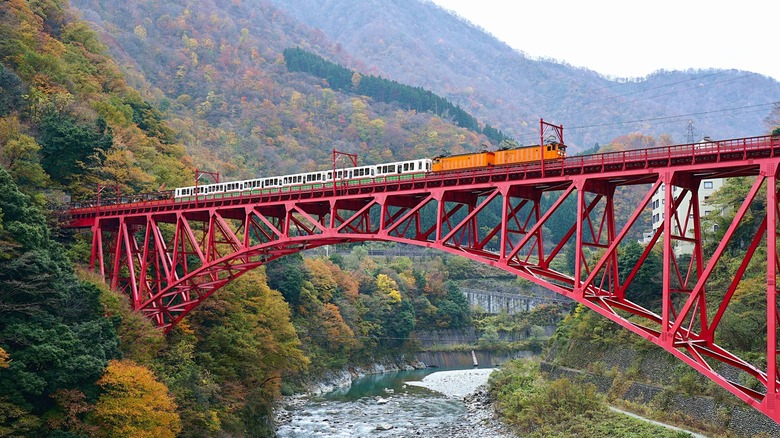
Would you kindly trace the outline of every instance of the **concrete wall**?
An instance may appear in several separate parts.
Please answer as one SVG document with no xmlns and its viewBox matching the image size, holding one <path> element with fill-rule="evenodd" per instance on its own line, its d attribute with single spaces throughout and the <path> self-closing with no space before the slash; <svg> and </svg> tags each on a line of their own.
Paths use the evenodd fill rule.
<svg viewBox="0 0 780 438">
<path fill-rule="evenodd" d="M 477 307 L 489 314 L 496 314 L 504 312 L 511 314 L 515 313 L 526 312 L 541 304 L 557 302 L 548 298 L 523 296 L 514 293 L 491 291 L 462 287 L 459 289 L 467 297 L 468 301 L 472 308 Z M 561 297 L 561 302 L 566 298 Z"/>
</svg>

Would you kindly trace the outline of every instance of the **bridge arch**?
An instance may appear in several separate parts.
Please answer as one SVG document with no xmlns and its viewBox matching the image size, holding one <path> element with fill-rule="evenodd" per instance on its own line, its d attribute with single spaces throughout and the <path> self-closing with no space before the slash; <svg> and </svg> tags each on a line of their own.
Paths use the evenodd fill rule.
<svg viewBox="0 0 780 438">
<path fill-rule="evenodd" d="M 70 226 L 92 228 L 92 264 L 112 285 L 129 293 L 134 307 L 167 330 L 220 287 L 249 270 L 280 257 L 318 246 L 372 240 L 418 245 L 458 255 L 505 270 L 572 299 L 659 346 L 773 419 L 780 423 L 780 377 L 777 370 L 779 313 L 777 299 L 778 245 L 778 169 L 780 162 L 780 139 L 772 136 L 569 158 L 559 162 L 429 175 L 424 178 L 323 189 L 182 202 L 170 200 L 143 201 L 70 210 Z M 740 356 L 716 344 L 716 334 L 753 255 L 766 251 L 766 349 Z M 752 187 L 715 250 L 707 254 L 702 243 L 698 190 L 704 180 L 753 176 Z M 730 285 L 716 289 L 709 280 L 736 234 L 753 201 L 759 200 L 768 208 L 752 235 L 743 262 L 732 272 Z M 659 307 L 647 308 L 633 302 L 628 287 L 655 246 L 664 252 Z M 661 209 L 662 224 L 650 233 L 646 248 L 636 264 L 622 267 L 618 262 L 618 253 L 652 208 Z M 688 263 L 682 263 L 673 249 L 683 243 L 692 247 Z M 573 254 L 571 271 L 563 270 L 565 254 Z M 741 383 L 734 372 L 755 382 L 751 388 Z M 654 195 L 663 189 L 663 201 L 651 207 Z M 629 211 L 618 221 L 617 208 Z"/>
</svg>

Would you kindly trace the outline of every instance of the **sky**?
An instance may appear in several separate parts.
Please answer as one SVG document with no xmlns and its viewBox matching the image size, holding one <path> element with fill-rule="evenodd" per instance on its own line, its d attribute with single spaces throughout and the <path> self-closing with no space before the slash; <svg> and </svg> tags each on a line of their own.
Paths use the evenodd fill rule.
<svg viewBox="0 0 780 438">
<path fill-rule="evenodd" d="M 776 0 L 743 0 L 735 2 L 722 2 L 694 0 L 658 0 L 645 2 L 604 0 L 431 0 L 484 29 L 501 41 L 533 58 L 551 59 L 578 67 L 584 67 L 606 76 L 618 78 L 640 78 L 660 69 L 671 70 L 704 69 L 710 68 L 743 70 L 768 76 L 780 81 L 780 2 Z"/>
</svg>

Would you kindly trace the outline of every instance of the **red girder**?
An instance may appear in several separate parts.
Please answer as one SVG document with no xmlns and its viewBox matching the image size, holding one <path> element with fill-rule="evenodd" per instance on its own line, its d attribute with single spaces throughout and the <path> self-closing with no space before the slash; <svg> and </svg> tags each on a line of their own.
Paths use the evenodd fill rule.
<svg viewBox="0 0 780 438">
<path fill-rule="evenodd" d="M 275 258 L 318 246 L 369 240 L 397 242 L 440 249 L 500 268 L 569 297 L 660 346 L 774 420 L 780 422 L 777 333 L 779 318 L 776 283 L 780 260 L 777 254 L 778 176 L 780 137 L 750 138 L 585 156 L 541 163 L 434 174 L 422 178 L 311 190 L 293 190 L 268 194 L 184 202 L 138 199 L 123 204 L 76 208 L 69 210 L 70 228 L 91 228 L 93 238 L 91 263 L 111 285 L 127 291 L 135 307 L 167 331 L 203 300 L 238 276 Z M 716 333 L 752 257 L 762 248 L 766 250 L 766 349 L 760 352 L 762 367 L 716 345 Z M 713 254 L 703 254 L 698 188 L 703 179 L 740 177 L 755 176 L 755 182 Z M 729 286 L 720 291 L 709 282 L 720 261 L 754 200 L 765 200 L 769 213 L 753 233 L 743 262 L 733 271 Z M 666 188 L 663 208 L 664 218 L 635 266 L 619 267 L 618 253 L 632 231 L 636 231 L 654 193 L 664 184 Z M 658 308 L 645 308 L 630 300 L 627 289 L 655 246 L 663 250 L 661 303 Z M 672 249 L 680 241 L 693 246 L 690 261 L 683 265 Z M 753 379 L 752 389 L 725 377 L 729 368 Z M 575 216 L 562 218 L 561 208 L 568 199 L 576 201 Z M 631 209 L 625 224 L 616 223 L 615 206 Z M 555 219 L 568 231 L 556 240 L 549 229 Z M 643 199 L 637 206 L 623 204 L 628 189 Z M 569 273 L 562 255 L 574 248 L 574 266 Z M 682 212 L 683 199 L 690 199 L 689 207 Z M 682 188 L 681 194 L 674 196 L 672 187 Z"/>
</svg>

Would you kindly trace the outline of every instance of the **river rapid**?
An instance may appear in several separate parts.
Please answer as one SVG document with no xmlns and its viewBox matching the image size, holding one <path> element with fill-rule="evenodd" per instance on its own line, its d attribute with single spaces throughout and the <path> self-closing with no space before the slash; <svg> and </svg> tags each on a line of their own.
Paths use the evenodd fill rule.
<svg viewBox="0 0 780 438">
<path fill-rule="evenodd" d="M 352 385 L 317 397 L 289 399 L 276 435 L 281 438 L 326 437 L 440 437 L 445 436 L 459 438 L 484 437 L 511 437 L 495 419 L 484 388 L 492 368 L 454 370 L 425 369 L 410 371 L 400 371 L 362 377 L 353 381 Z"/>
</svg>

